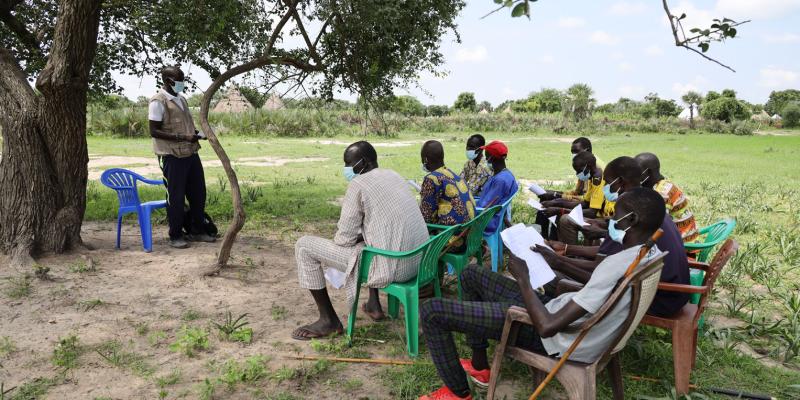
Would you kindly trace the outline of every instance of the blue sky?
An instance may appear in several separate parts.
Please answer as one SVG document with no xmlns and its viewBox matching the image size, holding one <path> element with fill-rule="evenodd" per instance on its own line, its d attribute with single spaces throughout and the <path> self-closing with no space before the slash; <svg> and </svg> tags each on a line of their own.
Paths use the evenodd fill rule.
<svg viewBox="0 0 800 400">
<path fill-rule="evenodd" d="M 800 0 L 671 0 L 673 14 L 688 13 L 687 26 L 709 26 L 713 17 L 753 20 L 740 28 L 738 37 L 723 44 L 714 44 L 708 54 L 738 70 L 733 73 L 674 45 L 670 29 L 659 0 L 541 0 L 532 4 L 532 19 L 511 18 L 507 9 L 480 20 L 495 5 L 489 0 L 471 0 L 458 18 L 461 43 L 456 43 L 452 34 L 444 39 L 441 50 L 447 61 L 441 69 L 448 74 L 441 78 L 426 74 L 420 77 L 419 88 L 397 89 L 398 94 L 410 93 L 426 104 L 452 104 L 459 92 L 473 91 L 479 101 L 487 100 L 495 105 L 509 98 L 520 98 L 543 87 L 565 88 L 576 82 L 589 83 L 593 88 L 600 103 L 616 101 L 621 96 L 640 99 L 650 92 L 657 92 L 660 96 L 677 99 L 688 90 L 706 91 L 733 88 L 742 98 L 755 103 L 765 103 L 770 91 L 800 87 Z M 117 77 L 128 96 L 151 95 L 155 87 L 153 78 Z M 203 88 L 209 85 L 210 80 L 196 69 L 190 71 Z"/>
</svg>

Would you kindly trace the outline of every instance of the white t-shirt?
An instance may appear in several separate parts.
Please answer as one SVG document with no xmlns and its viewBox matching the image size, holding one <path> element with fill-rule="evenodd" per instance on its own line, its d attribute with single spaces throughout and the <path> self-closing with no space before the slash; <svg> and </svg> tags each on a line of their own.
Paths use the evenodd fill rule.
<svg viewBox="0 0 800 400">
<path fill-rule="evenodd" d="M 148 119 L 152 121 L 163 121 L 163 117 L 166 111 L 162 103 L 158 101 L 154 100 L 149 103 L 148 112 Z M 184 103 L 185 101 L 180 95 L 174 96 L 162 89 L 160 93 L 164 95 L 168 100 L 172 101 L 180 107 L 184 111 Z"/>
<path fill-rule="evenodd" d="M 571 301 L 573 301 L 589 313 L 571 324 L 572 328 L 578 327 L 599 310 L 614 290 L 616 285 L 624 275 L 628 267 L 636 257 L 641 246 L 635 246 L 606 258 L 597 266 L 586 285 L 578 292 L 565 293 L 544 305 L 553 314 Z M 598 359 L 618 334 L 621 326 L 627 317 L 630 309 L 631 294 L 629 289 L 610 312 L 590 330 L 569 358 L 569 360 L 587 363 L 592 363 Z M 561 332 L 549 338 L 542 338 L 543 345 L 548 354 L 552 356 L 563 354 L 580 334 L 576 332 Z M 643 265 L 651 259 L 659 254 L 660 250 L 655 245 L 638 265 Z"/>
</svg>

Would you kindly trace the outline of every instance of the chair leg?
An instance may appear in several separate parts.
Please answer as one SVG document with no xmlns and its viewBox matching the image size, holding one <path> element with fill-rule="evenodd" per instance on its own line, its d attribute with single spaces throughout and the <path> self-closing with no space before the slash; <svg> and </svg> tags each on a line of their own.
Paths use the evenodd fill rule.
<svg viewBox="0 0 800 400">
<path fill-rule="evenodd" d="M 692 349 L 692 353 L 691 357 L 692 361 L 692 368 L 693 370 L 696 366 L 696 361 L 697 347 L 699 332 L 699 325 L 698 328 L 695 328 L 694 331 Z"/>
<path fill-rule="evenodd" d="M 139 222 L 142 239 L 143 247 L 146 252 L 152 252 L 152 236 L 151 227 L 150 214 L 149 210 L 143 209 L 137 213 Z"/>
<path fill-rule="evenodd" d="M 387 294 L 388 312 L 389 316 L 394 319 L 397 319 L 399 314 L 399 300 L 395 296 L 391 294 Z"/>
<path fill-rule="evenodd" d="M 348 345 L 352 345 L 352 343 L 356 318 L 356 314 L 358 309 L 359 296 L 361 287 L 361 282 L 359 278 L 356 289 L 354 301 L 348 318 L 347 331 L 348 341 Z"/>
<path fill-rule="evenodd" d="M 609 372 L 609 378 L 612 389 L 613 395 L 615 400 L 624 400 L 624 389 L 622 376 L 621 363 L 618 355 L 614 355 L 610 360 L 607 366 L 608 374 Z"/>
<path fill-rule="evenodd" d="M 678 395 L 683 395 L 689 393 L 689 383 L 692 366 L 692 360 L 693 350 L 691 347 L 694 339 L 690 337 L 693 330 L 690 326 L 682 325 L 678 325 L 672 331 L 672 338 L 674 365 L 675 388 Z"/>
<path fill-rule="evenodd" d="M 118 214 L 117 227 L 117 233 L 116 248 L 120 250 L 121 242 L 121 229 L 123 217 L 122 213 Z"/>
<path fill-rule="evenodd" d="M 418 291 L 412 291 L 406 299 L 404 306 L 407 342 L 407 346 L 410 357 L 417 357 L 419 353 L 419 310 L 419 296 Z"/>
<path fill-rule="evenodd" d="M 490 369 L 491 372 L 487 395 L 487 400 L 493 400 L 495 396 L 496 388 L 499 378 L 503 357 L 509 340 L 509 336 L 513 323 L 512 321 L 506 319 L 500 341 L 496 347 Z"/>
<path fill-rule="evenodd" d="M 561 369 L 556 377 L 562 385 L 567 393 L 570 400 L 583 400 L 596 399 L 596 371 L 593 367 L 586 370 L 570 370 Z"/>
</svg>

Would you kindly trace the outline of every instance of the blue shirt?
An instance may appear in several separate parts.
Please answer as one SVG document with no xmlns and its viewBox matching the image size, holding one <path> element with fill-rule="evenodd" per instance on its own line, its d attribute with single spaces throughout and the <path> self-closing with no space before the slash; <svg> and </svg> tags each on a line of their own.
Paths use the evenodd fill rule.
<svg viewBox="0 0 800 400">
<path fill-rule="evenodd" d="M 514 196 L 518 191 L 518 184 L 513 174 L 507 169 L 504 170 L 492 176 L 483 187 L 480 198 L 477 203 L 478 208 L 487 208 L 497 205 L 501 205 Z M 495 233 L 503 217 L 502 213 L 497 213 L 493 218 L 488 225 L 484 233 L 488 235 Z"/>
</svg>

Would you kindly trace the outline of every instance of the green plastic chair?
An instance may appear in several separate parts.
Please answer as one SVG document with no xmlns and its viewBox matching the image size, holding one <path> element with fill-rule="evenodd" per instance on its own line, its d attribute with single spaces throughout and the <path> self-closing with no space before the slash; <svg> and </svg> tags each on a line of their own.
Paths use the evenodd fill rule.
<svg viewBox="0 0 800 400">
<path fill-rule="evenodd" d="M 468 222 L 457 226 L 457 232 L 462 232 L 465 230 L 469 230 L 466 235 L 466 250 L 462 253 L 446 253 L 440 259 L 440 264 L 442 267 L 442 271 L 446 270 L 448 265 L 452 268 L 454 273 L 458 278 L 458 298 L 462 299 L 461 273 L 468 264 L 471 257 L 475 256 L 480 264 L 483 256 L 482 252 L 483 234 L 486 227 L 494 215 L 502 209 L 503 205 L 496 205 L 485 210 Z M 444 230 L 450 228 L 450 226 L 432 224 L 428 224 L 429 230 L 434 231 Z"/>
<path fill-rule="evenodd" d="M 420 288 L 432 283 L 436 297 L 441 297 L 441 291 L 438 278 L 438 270 L 440 254 L 459 226 L 452 226 L 435 236 L 414 250 L 399 252 L 377 249 L 369 246 L 364 248 L 361 255 L 357 283 L 357 291 L 348 320 L 347 332 L 349 344 L 352 344 L 356 315 L 358 308 L 358 299 L 361 285 L 368 280 L 370 264 L 375 256 L 400 259 L 413 257 L 421 253 L 422 257 L 416 277 L 406 282 L 400 283 L 393 283 L 381 289 L 388 294 L 388 313 L 393 318 L 397 318 L 399 313 L 399 304 L 402 303 L 405 311 L 405 322 L 408 354 L 413 358 L 419 355 L 419 292 Z"/>
<path fill-rule="evenodd" d="M 729 218 L 699 229 L 699 234 L 705 237 L 703 242 L 695 243 L 685 243 L 684 246 L 687 251 L 700 250 L 695 260 L 705 263 L 709 258 L 710 254 L 714 247 L 723 242 L 728 238 L 735 228 L 736 224 L 735 219 Z M 703 271 L 696 269 L 690 269 L 690 284 L 694 286 L 702 286 L 704 277 Z M 692 294 L 689 301 L 693 304 L 698 304 L 700 299 L 700 294 Z"/>
</svg>

